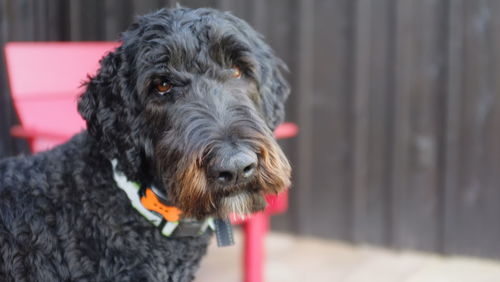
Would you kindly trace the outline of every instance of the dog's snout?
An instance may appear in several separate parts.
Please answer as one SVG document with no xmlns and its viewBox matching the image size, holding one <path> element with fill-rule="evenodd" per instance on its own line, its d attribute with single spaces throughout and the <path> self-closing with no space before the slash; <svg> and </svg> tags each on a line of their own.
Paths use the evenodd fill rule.
<svg viewBox="0 0 500 282">
<path fill-rule="evenodd" d="M 211 166 L 210 170 L 212 175 L 216 181 L 220 184 L 225 186 L 230 185 L 236 185 L 250 181 L 254 177 L 257 164 L 257 156 L 254 152 L 246 151 L 238 151 L 233 153 L 232 153 L 222 157 L 220 162 L 218 162 Z"/>
</svg>

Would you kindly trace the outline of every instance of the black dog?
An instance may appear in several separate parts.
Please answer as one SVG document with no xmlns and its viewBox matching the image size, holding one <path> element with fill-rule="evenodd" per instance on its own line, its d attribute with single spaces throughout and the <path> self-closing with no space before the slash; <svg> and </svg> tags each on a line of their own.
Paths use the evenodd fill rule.
<svg viewBox="0 0 500 282">
<path fill-rule="evenodd" d="M 178 9 L 163 10 L 141 17 L 122 35 L 121 46 L 103 58 L 97 75 L 89 79 L 78 105 L 78 110 L 86 121 L 88 129 L 60 147 L 34 156 L 7 159 L 0 162 L 0 281 L 191 281 L 207 246 L 215 217 L 215 229 L 223 242 L 231 239 L 222 220 L 232 213 L 244 215 L 263 209 L 265 205 L 263 194 L 277 193 L 289 185 L 290 165 L 273 138 L 272 130 L 283 120 L 283 104 L 290 90 L 280 73 L 283 64 L 255 31 L 244 22 L 229 14 L 210 9 Z"/>
</svg>

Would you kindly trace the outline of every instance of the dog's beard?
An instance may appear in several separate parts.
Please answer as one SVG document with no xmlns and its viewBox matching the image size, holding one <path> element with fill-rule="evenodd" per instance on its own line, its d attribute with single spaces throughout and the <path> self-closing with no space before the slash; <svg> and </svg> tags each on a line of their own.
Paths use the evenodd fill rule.
<svg viewBox="0 0 500 282">
<path fill-rule="evenodd" d="M 269 185 L 265 178 L 269 175 L 257 170 L 258 176 L 256 180 L 248 184 L 242 186 L 226 187 L 220 187 L 208 178 L 203 168 L 199 167 L 194 162 L 188 169 L 184 171 L 184 176 L 174 184 L 175 189 L 169 189 L 173 192 L 171 197 L 176 205 L 182 210 L 185 216 L 201 218 L 208 216 L 215 216 L 221 218 L 228 218 L 232 216 L 243 219 L 253 213 L 264 210 L 266 206 L 265 195 L 270 193 L 275 194 L 288 187 L 282 186 L 276 187 Z"/>
<path fill-rule="evenodd" d="M 263 210 L 266 206 L 265 196 L 260 193 L 241 192 L 234 195 L 222 198 L 219 205 L 218 216 L 221 217 L 235 216 L 237 218 L 244 219 L 251 214 L 255 212 Z"/>
</svg>

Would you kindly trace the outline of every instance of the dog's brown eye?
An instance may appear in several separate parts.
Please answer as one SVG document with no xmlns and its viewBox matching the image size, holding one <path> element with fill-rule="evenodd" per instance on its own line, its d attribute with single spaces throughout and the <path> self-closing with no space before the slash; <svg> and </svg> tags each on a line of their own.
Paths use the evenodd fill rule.
<svg viewBox="0 0 500 282">
<path fill-rule="evenodd" d="M 172 85 L 165 81 L 161 81 L 157 83 L 155 87 L 157 91 L 160 95 L 163 95 L 167 93 L 172 89 Z"/>
<path fill-rule="evenodd" d="M 234 67 L 230 70 L 232 70 L 232 77 L 235 78 L 241 78 L 242 74 L 241 70 L 237 67 Z"/>
</svg>

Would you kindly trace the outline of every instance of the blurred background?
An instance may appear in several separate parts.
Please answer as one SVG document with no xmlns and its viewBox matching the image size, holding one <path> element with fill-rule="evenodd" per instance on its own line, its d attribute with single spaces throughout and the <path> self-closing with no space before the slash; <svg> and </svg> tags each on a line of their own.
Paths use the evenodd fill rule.
<svg viewBox="0 0 500 282">
<path fill-rule="evenodd" d="M 290 234 L 405 250 L 409 249 L 447 255 L 462 255 L 500 259 L 500 1 L 434 0 L 253 0 L 168 1 L 159 0 L 0 0 L 0 44 L 10 41 L 84 41 L 116 40 L 136 16 L 177 2 L 186 7 L 212 7 L 229 11 L 246 20 L 261 33 L 290 68 L 287 78 L 292 86 L 292 94 L 287 104 L 287 120 L 297 123 L 300 128 L 299 137 L 281 142 L 294 166 L 294 183 L 290 193 L 290 208 L 286 214 L 272 217 L 272 230 Z M 29 151 L 23 140 L 10 138 L 9 128 L 18 121 L 9 97 L 3 57 L 0 61 L 0 158 Z"/>
</svg>

